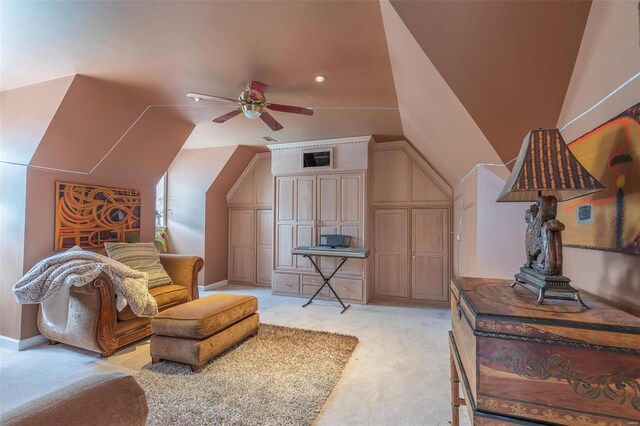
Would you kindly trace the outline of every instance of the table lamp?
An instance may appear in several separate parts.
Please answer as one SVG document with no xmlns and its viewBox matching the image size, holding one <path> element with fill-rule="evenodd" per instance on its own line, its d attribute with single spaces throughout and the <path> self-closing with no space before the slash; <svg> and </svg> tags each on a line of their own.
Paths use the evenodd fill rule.
<svg viewBox="0 0 640 426">
<path fill-rule="evenodd" d="M 604 189 L 603 185 L 590 174 L 578 161 L 568 148 L 558 129 L 540 130 L 531 130 L 524 139 L 515 165 L 497 201 L 502 202 L 516 202 L 520 201 L 535 202 L 526 210 L 525 219 L 528 224 L 525 237 L 526 262 L 515 276 L 512 286 L 518 285 L 537 294 L 536 305 L 541 305 L 545 299 L 575 300 L 583 310 L 590 308 L 580 299 L 579 291 L 570 285 L 571 280 L 563 275 L 562 239 L 561 234 L 565 227 L 556 217 L 558 201 L 564 201 L 590 194 Z"/>
</svg>

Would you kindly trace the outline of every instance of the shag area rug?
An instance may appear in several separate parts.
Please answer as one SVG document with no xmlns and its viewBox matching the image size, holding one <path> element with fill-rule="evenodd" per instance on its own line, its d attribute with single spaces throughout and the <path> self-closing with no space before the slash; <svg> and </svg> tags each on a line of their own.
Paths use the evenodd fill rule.
<svg viewBox="0 0 640 426">
<path fill-rule="evenodd" d="M 324 332 L 261 324 L 258 335 L 240 343 L 214 358 L 205 369 L 197 373 L 192 372 L 189 366 L 168 361 L 146 366 L 136 375 L 136 379 L 145 391 L 149 407 L 148 425 L 308 425 L 312 423 L 340 377 L 358 342 L 356 337 Z"/>
</svg>

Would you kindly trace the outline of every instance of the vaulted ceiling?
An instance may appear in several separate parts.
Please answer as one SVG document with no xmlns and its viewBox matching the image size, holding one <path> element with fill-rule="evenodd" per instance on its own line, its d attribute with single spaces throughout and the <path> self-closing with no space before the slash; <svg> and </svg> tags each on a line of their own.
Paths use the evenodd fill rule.
<svg viewBox="0 0 640 426">
<path fill-rule="evenodd" d="M 0 90 L 13 92 L 34 84 L 74 74 L 83 75 L 126 94 L 127 100 L 117 103 L 127 110 L 131 124 L 163 107 L 196 125 L 183 147 L 191 148 L 237 144 L 264 144 L 263 136 L 270 136 L 281 142 L 372 134 L 387 136 L 404 134 L 452 185 L 477 161 L 508 161 L 516 155 L 523 136 L 530 128 L 556 126 L 590 8 L 590 1 L 414 1 L 354 1 L 92 2 L 35 2 L 7 1 L 0 3 L 1 47 Z M 234 98 L 252 78 L 269 84 L 267 98 L 273 102 L 314 107 L 314 118 L 274 113 L 285 129 L 274 133 L 262 123 L 239 116 L 222 125 L 210 120 L 232 109 L 227 104 L 214 102 L 194 104 L 183 95 L 192 90 Z M 82 133 L 83 143 L 94 134 L 104 140 L 111 116 L 121 121 L 118 111 L 88 106 L 104 98 L 73 91 L 74 105 L 88 105 L 84 113 L 97 115 L 75 124 L 93 127 Z M 317 73 L 328 77 L 322 85 L 312 81 Z M 34 156 L 44 162 L 47 156 L 43 150 Z M 115 148 L 121 137 L 114 134 L 112 143 Z M 55 116 L 48 132 L 58 127 Z M 105 139 L 100 148 L 108 151 L 109 143 Z M 123 120 L 117 127 L 129 128 Z"/>
</svg>

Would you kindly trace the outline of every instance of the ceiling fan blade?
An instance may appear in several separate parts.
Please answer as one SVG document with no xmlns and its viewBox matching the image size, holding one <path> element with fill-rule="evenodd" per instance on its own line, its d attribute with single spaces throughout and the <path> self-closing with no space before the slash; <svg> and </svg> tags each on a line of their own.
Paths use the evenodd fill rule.
<svg viewBox="0 0 640 426">
<path fill-rule="evenodd" d="M 214 100 L 226 101 L 227 102 L 240 103 L 237 99 L 233 99 L 229 98 L 205 94 L 193 92 L 189 92 L 186 96 L 192 99 Z"/>
<path fill-rule="evenodd" d="M 263 110 L 260 116 L 260 117 L 273 131 L 277 131 L 282 129 L 284 127 L 274 119 L 268 112 Z"/>
<path fill-rule="evenodd" d="M 268 85 L 265 84 L 257 81 L 251 81 L 249 87 L 251 91 L 256 91 L 258 92 L 264 97 Z"/>
<path fill-rule="evenodd" d="M 214 119 L 213 122 L 219 123 L 223 123 L 241 113 L 242 111 L 241 109 L 237 109 L 230 112 Z"/>
<path fill-rule="evenodd" d="M 313 110 L 308 108 L 303 107 L 293 106 L 278 104 L 273 104 L 269 103 L 271 104 L 267 104 L 267 108 L 277 111 L 291 113 L 304 115 L 311 116 L 314 114 Z"/>
</svg>

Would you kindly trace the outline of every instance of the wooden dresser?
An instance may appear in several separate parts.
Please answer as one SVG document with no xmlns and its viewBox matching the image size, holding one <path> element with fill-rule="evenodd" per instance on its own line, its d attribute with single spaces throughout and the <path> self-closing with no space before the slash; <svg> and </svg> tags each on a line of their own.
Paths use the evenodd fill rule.
<svg viewBox="0 0 640 426">
<path fill-rule="evenodd" d="M 510 287 L 508 280 L 454 277 L 451 286 L 452 331 L 450 335 L 453 423 L 457 426 L 459 405 L 466 405 L 474 425 L 528 424 L 594 425 L 640 425 L 640 318 L 622 311 L 594 297 L 585 296 L 584 300 L 592 309 L 581 312 L 576 303 L 550 300 L 539 306 L 534 305 L 535 297 L 524 289 Z M 459 398 L 459 384 L 462 384 L 464 399 Z"/>
</svg>

